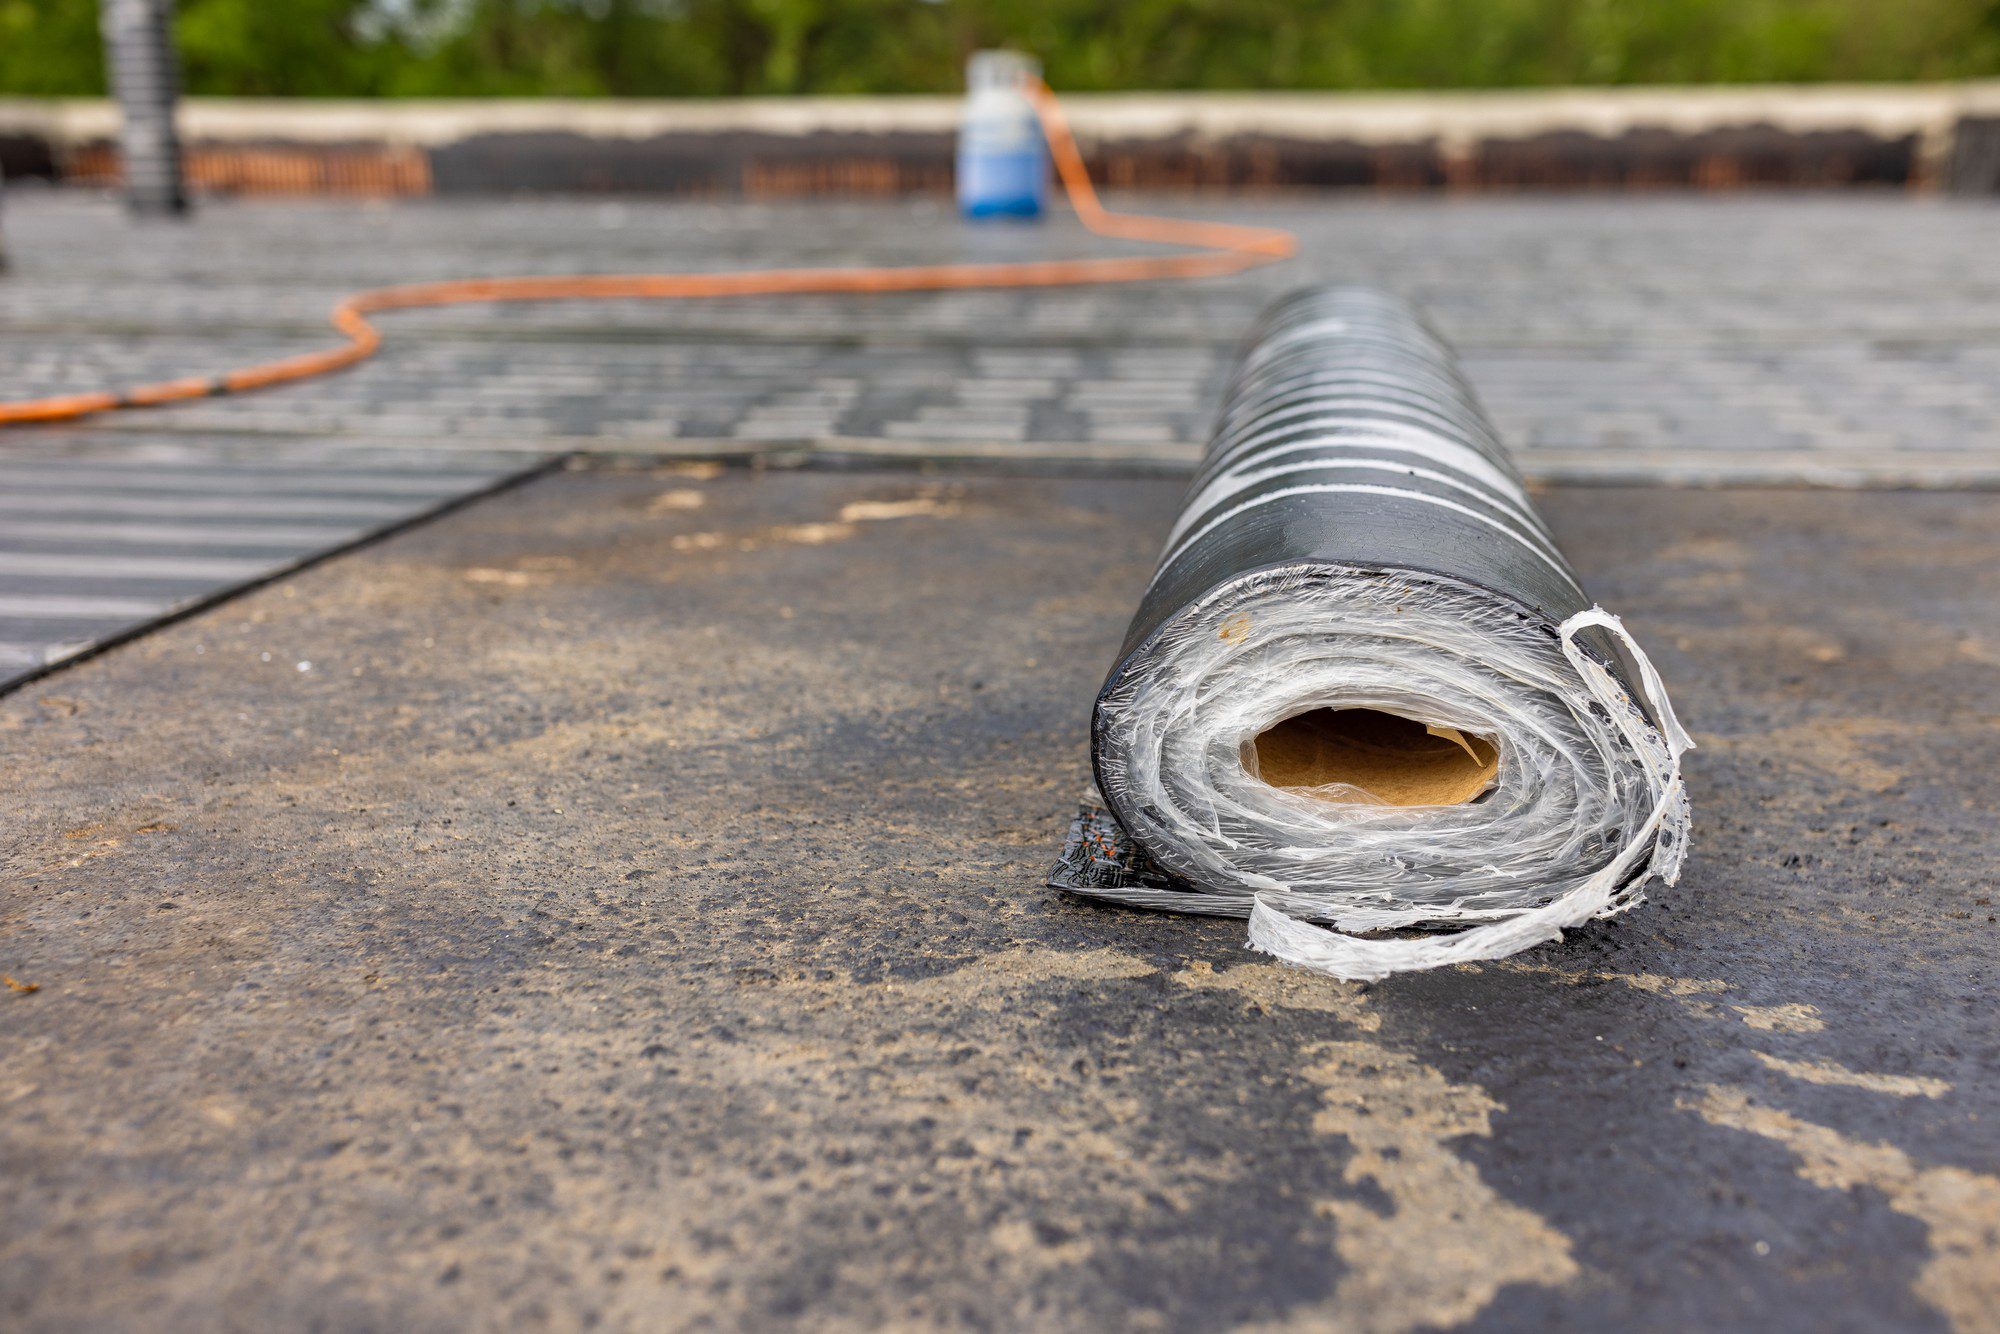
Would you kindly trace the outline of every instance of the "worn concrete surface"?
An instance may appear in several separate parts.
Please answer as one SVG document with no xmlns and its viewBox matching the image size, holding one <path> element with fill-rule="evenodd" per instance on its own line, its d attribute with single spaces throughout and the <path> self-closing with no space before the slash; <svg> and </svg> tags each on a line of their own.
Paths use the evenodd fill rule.
<svg viewBox="0 0 2000 1334">
<path fill-rule="evenodd" d="M 31 991 L 0 991 L 0 1323 L 12 1328 L 974 1328 L 1991 1329 L 2000 1305 L 2000 1126 L 1991 786 L 2000 752 L 2000 527 L 1989 498 L 1952 494 L 1556 491 L 1542 500 L 1574 563 L 1651 648 L 1695 732 L 1696 851 L 1678 891 L 1515 962 L 1348 987 L 1285 971 L 1244 951 L 1241 924 L 1090 908 L 1039 887 L 1085 770 L 1085 711 L 1176 503 L 1169 483 L 741 472 L 573 472 L 542 480 L 137 641 L 2 700 L 0 970 Z"/>
</svg>

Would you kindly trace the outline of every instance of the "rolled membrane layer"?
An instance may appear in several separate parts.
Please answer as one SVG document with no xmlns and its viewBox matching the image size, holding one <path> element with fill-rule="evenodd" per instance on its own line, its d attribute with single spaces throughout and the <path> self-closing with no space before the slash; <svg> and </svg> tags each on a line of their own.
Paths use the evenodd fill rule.
<svg viewBox="0 0 2000 1334">
<path fill-rule="evenodd" d="M 1365 289 L 1297 292 L 1266 313 L 1234 377 L 1209 450 L 1095 709 L 1092 760 L 1107 809 L 1163 876 L 1065 888 L 1137 906 L 1250 917 L 1251 944 L 1289 962 L 1352 980 L 1511 954 L 1638 903 L 1648 879 L 1676 880 L 1690 822 L 1678 758 L 1689 745 L 1655 672 L 1615 618 L 1593 606 L 1539 515 L 1447 347 L 1403 302 Z"/>
</svg>

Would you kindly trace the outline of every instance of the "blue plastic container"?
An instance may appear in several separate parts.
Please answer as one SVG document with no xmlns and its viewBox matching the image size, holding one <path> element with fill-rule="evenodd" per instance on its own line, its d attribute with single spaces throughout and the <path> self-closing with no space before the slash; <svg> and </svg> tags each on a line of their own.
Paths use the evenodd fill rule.
<svg viewBox="0 0 2000 1334">
<path fill-rule="evenodd" d="M 1048 157 L 1040 126 L 1024 88 L 1040 76 L 1038 63 L 1026 56 L 1011 51 L 982 51 L 972 55 L 967 68 L 968 97 L 958 143 L 957 164 L 957 194 L 962 213 L 969 218 L 1002 217 L 1038 217 L 1044 211 L 1049 175 Z"/>
</svg>

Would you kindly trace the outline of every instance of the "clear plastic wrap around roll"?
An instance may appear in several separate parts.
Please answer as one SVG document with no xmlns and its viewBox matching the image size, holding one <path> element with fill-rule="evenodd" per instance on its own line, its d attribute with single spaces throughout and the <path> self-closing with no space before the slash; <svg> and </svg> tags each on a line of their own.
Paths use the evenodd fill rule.
<svg viewBox="0 0 2000 1334">
<path fill-rule="evenodd" d="M 1250 917 L 1251 945 L 1292 963 L 1351 980 L 1508 955 L 1637 904 L 1649 879 L 1676 880 L 1690 821 L 1678 760 L 1689 745 L 1655 672 L 1615 618 L 1593 606 L 1543 523 L 1445 344 L 1404 303 L 1370 290 L 1345 288 L 1294 293 L 1266 313 L 1235 375 L 1213 439 L 1094 713 L 1093 762 L 1104 804 L 1141 857 L 1109 848 L 1104 831 L 1084 839 L 1082 861 L 1118 873 L 1062 875 L 1053 882 L 1078 893 L 1143 907 Z"/>
</svg>

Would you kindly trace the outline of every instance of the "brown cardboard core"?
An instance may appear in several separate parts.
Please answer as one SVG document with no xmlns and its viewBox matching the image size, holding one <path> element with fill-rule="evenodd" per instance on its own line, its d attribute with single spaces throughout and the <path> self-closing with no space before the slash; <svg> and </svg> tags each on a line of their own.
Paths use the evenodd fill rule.
<svg viewBox="0 0 2000 1334">
<path fill-rule="evenodd" d="M 1283 719 L 1258 735 L 1253 743 L 1258 776 L 1275 787 L 1309 790 L 1329 784 L 1349 784 L 1396 806 L 1460 804 L 1476 797 L 1488 788 L 1498 771 L 1498 748 L 1487 738 L 1370 709 L 1321 709 Z"/>
</svg>

